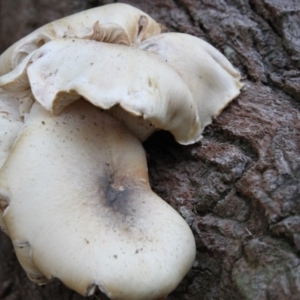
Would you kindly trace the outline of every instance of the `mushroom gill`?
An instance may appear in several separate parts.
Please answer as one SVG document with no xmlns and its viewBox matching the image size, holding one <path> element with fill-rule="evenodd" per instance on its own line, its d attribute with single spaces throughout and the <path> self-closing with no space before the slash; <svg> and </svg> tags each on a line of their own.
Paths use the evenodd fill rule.
<svg viewBox="0 0 300 300">
<path fill-rule="evenodd" d="M 72 38 L 89 39 L 103 42 L 127 45 L 136 45 L 152 35 L 161 33 L 162 26 L 156 22 L 149 16 L 140 10 L 124 3 L 114 3 L 83 11 L 49 23 L 32 32 L 32 33 L 21 39 L 6 50 L 0 57 L 0 76 L 9 72 L 15 68 L 29 54 L 51 40 L 67 38 Z"/>
</svg>

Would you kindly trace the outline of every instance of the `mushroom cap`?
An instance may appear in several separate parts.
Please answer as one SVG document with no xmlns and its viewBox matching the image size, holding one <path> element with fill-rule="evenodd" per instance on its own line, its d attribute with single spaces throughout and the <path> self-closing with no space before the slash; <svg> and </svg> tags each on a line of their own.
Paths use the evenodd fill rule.
<svg viewBox="0 0 300 300">
<path fill-rule="evenodd" d="M 234 98 L 238 96 L 243 85 L 240 81 L 241 75 L 232 65 L 223 54 L 222 54 L 215 48 L 200 38 L 186 34 L 180 33 L 165 33 L 150 37 L 138 46 L 139 48 L 156 54 L 163 62 L 167 62 L 182 78 L 189 88 L 193 96 L 197 109 L 201 125 L 201 131 L 212 122 L 212 117 L 217 116 Z"/>
<path fill-rule="evenodd" d="M 127 4 L 119 3 L 114 3 L 91 9 L 48 23 L 20 40 L 7 49 L 0 57 L 0 76 L 12 70 L 30 53 L 49 41 L 62 38 L 72 38 L 89 39 L 111 43 L 130 45 L 139 43 L 150 36 L 161 33 L 161 25 L 156 22 L 149 16 L 140 10 Z"/>
<path fill-rule="evenodd" d="M 11 93 L 7 93 L 7 92 L 0 89 L 0 138 L 1 136 L 0 145 L 0 169 L 8 156 L 11 148 L 14 142 L 23 123 L 19 113 L 19 102 L 15 94 Z"/>
<path fill-rule="evenodd" d="M 170 131 L 178 142 L 182 144 L 194 143 L 200 139 L 200 124 L 197 106 L 187 85 L 177 73 L 166 63 L 161 60 L 156 54 L 131 47 L 77 39 L 63 39 L 52 41 L 46 44 L 26 58 L 16 69 L 0 78 L 0 87 L 9 90 L 21 90 L 30 87 L 35 99 L 46 109 L 55 114 L 59 113 L 68 105 L 82 96 L 94 105 L 107 110 L 113 108 L 113 113 L 117 118 L 120 114 L 120 108 L 125 112 L 120 119 L 132 132 L 142 140 L 148 137 L 156 128 Z"/>
<path fill-rule="evenodd" d="M 3 219 L 13 243 L 19 260 L 31 279 L 41 284 L 54 277 L 58 278 L 67 286 L 85 296 L 92 295 L 97 286 L 112 299 L 156 299 L 164 297 L 174 289 L 192 266 L 195 256 L 195 242 L 190 228 L 177 212 L 154 193 L 149 186 L 145 154 L 140 142 L 115 119 L 83 100 L 79 100 L 66 108 L 60 115 L 54 116 L 42 108 L 38 103 L 34 104 L 16 141 L 9 157 L 0 171 L 0 199 L 8 205 L 3 214 Z"/>
<path fill-rule="evenodd" d="M 23 122 L 27 115 L 33 102 L 32 94 L 31 94 L 30 90 L 19 91 L 15 92 L 11 91 L 6 91 L 0 88 L 0 170 L 8 157 L 10 153 L 12 147 L 23 125 Z M 0 198 L 0 229 L 6 233 L 7 233 L 6 227 L 2 219 L 2 214 L 1 212 L 5 210 L 7 205 L 5 200 L 3 203 Z"/>
</svg>

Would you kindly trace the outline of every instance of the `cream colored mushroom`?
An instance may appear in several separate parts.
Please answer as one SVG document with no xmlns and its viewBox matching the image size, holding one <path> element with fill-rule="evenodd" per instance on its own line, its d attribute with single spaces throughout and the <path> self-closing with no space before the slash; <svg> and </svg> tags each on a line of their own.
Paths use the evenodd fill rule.
<svg viewBox="0 0 300 300">
<path fill-rule="evenodd" d="M 240 74 L 220 52 L 202 39 L 187 34 L 179 33 L 167 33 L 150 37 L 138 46 L 141 49 L 154 53 L 164 62 L 171 66 L 181 77 L 187 85 L 192 94 L 196 104 L 201 125 L 201 131 L 212 122 L 212 117 L 219 115 L 224 108 L 235 98 L 238 96 L 243 85 L 240 81 Z"/>
<path fill-rule="evenodd" d="M 92 295 L 97 287 L 112 299 L 162 299 L 174 289 L 192 266 L 195 255 L 195 245 L 193 235 L 189 227 L 177 212 L 150 190 L 145 154 L 140 142 L 115 119 L 82 99 L 66 108 L 59 116 L 53 116 L 37 103 L 34 104 L 13 148 L 0 173 L 0 200 L 7 205 L 2 216 L 19 260 L 31 280 L 42 284 L 53 278 L 59 278 L 65 285 L 83 295 L 87 296 Z"/>
<path fill-rule="evenodd" d="M 34 100 L 31 97 L 31 92 L 27 90 L 19 92 L 9 92 L 5 91 L 0 88 L 0 154 L 0 171 L 9 154 L 13 144 L 23 124 L 23 121 L 27 114 Z M 7 230 L 3 221 L 0 213 L 0 229 L 7 233 Z M 0 198 L 0 211 L 6 208 L 7 202 L 2 202 Z"/>
<path fill-rule="evenodd" d="M 26 58 L 16 69 L 0 78 L 0 87 L 7 90 L 22 90 L 28 88 L 29 83 L 35 99 L 46 109 L 57 115 L 68 105 L 82 96 L 94 105 L 106 110 L 111 109 L 110 113 L 117 117 L 140 139 L 144 140 L 157 128 L 170 131 L 178 142 L 182 144 L 188 144 L 196 142 L 201 138 L 200 123 L 198 115 L 197 106 L 187 85 L 177 73 L 167 64 L 163 62 L 155 54 L 131 47 L 76 39 L 62 39 L 49 42 Z"/>
<path fill-rule="evenodd" d="M 156 129 L 169 130 L 180 144 L 190 144 L 198 141 L 204 128 L 239 92 L 241 87 L 240 76 L 223 55 L 203 41 L 190 36 L 171 33 L 153 36 L 161 31 L 159 25 L 140 11 L 130 8 L 132 19 L 128 24 L 128 16 L 107 15 L 100 9 L 78 14 L 80 21 L 74 16 L 49 24 L 12 46 L 0 59 L 3 63 L 0 73 L 0 90 L 1 104 L 15 125 L 8 127 L 12 134 L 6 145 L 1 148 L 4 166 L 0 170 L 0 224 L 12 240 L 19 260 L 31 280 L 43 284 L 55 277 L 59 278 L 65 285 L 86 296 L 92 295 L 97 287 L 111 299 L 126 300 L 140 300 L 163 299 L 175 288 L 191 267 L 195 256 L 195 243 L 189 227 L 175 211 L 152 192 L 149 186 L 145 154 L 140 142 L 144 140 Z M 187 52 L 188 48 L 194 50 L 190 57 Z M 116 4 L 105 9 L 117 8 L 121 7 Z M 116 44 L 101 43 L 102 40 Z"/>
<path fill-rule="evenodd" d="M 5 74 L 16 68 L 32 52 L 51 40 L 69 37 L 75 37 L 83 39 L 89 39 L 114 43 L 130 45 L 138 44 L 146 38 L 150 36 L 161 32 L 161 25 L 155 22 L 151 17 L 139 10 L 129 5 L 120 3 L 115 3 L 84 11 L 52 22 L 40 28 L 18 41 L 4 52 L 0 57 L 0 76 Z M 16 92 L 13 90 L 9 93 L 0 88 L 0 133 L 3 137 L 0 142 L 0 168 L 7 157 L 25 116 L 28 112 L 34 99 L 32 98 L 30 89 Z"/>
<path fill-rule="evenodd" d="M 149 16 L 138 9 L 126 4 L 120 3 L 114 3 L 91 9 L 57 20 L 45 25 L 18 41 L 5 51 L 0 57 L 0 76 L 9 72 L 15 68 L 26 56 L 44 44 L 51 40 L 65 38 L 71 38 L 90 39 L 98 41 L 128 45 L 136 45 L 150 36 L 161 33 L 161 25 L 157 23 Z"/>
<path fill-rule="evenodd" d="M 19 101 L 10 95 L 6 95 L 8 93 L 0 90 L 0 134 L 1 138 L 0 145 L 0 169 L 9 154 L 11 147 L 23 123 L 20 117 L 19 110 Z"/>
<path fill-rule="evenodd" d="M 31 280 L 43 284 L 53 277 L 57 277 L 67 286 L 84 295 L 91 295 L 97 287 L 112 299 L 159 299 L 168 295 L 179 283 L 191 267 L 195 257 L 195 243 L 190 228 L 175 211 L 150 190 L 148 179 L 145 154 L 139 141 L 115 119 L 83 100 L 78 100 L 82 95 L 92 103 L 105 109 L 109 109 L 117 104 L 135 116 L 136 120 L 147 118 L 155 124 L 162 122 L 168 128 L 184 138 L 188 132 L 180 130 L 178 122 L 172 119 L 174 115 L 181 113 L 181 120 L 191 125 L 191 134 L 197 126 L 197 114 L 189 90 L 178 74 L 153 54 L 130 47 L 77 39 L 63 39 L 49 42 L 28 56 L 11 72 L 0 78 L 0 87 L 9 94 L 31 90 L 36 100 L 43 104 L 44 108 L 37 103 L 33 105 L 5 164 L 0 171 L 0 195 L 3 211 L 2 219 L 20 262 Z M 56 117 L 43 108 L 60 114 Z M 142 133 L 144 139 L 145 133 L 138 129 L 137 134 Z M 176 81 L 176 89 L 172 86 Z"/>
</svg>

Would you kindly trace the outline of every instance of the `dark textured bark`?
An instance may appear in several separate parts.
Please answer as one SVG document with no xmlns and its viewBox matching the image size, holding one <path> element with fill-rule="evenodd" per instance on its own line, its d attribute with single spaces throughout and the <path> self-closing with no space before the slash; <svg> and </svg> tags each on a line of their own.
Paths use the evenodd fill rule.
<svg viewBox="0 0 300 300">
<path fill-rule="evenodd" d="M 298 0 L 154 0 L 150 1 L 132 0 L 126 2 L 144 10 L 173 31 L 189 33 L 205 39 L 226 55 L 229 59 L 244 75 L 245 87 L 241 95 L 206 129 L 203 140 L 198 144 L 186 147 L 176 144 L 168 133 L 156 133 L 145 144 L 148 155 L 150 177 L 153 190 L 180 212 L 194 231 L 197 245 L 197 258 L 193 268 L 175 292 L 169 296 L 168 300 L 231 299 L 281 299 L 300 299 L 300 182 L 300 115 L 299 111 L 300 81 L 300 4 Z M 1 51 L 22 35 L 51 20 L 101 3 L 101 1 L 73 1 L 41 0 L 11 1 L 1 0 Z M 0 300 L 83 299 L 56 281 L 40 288 L 29 281 L 16 260 L 9 240 L 2 233 L 0 249 Z M 104 297 L 99 294 L 94 299 Z"/>
</svg>

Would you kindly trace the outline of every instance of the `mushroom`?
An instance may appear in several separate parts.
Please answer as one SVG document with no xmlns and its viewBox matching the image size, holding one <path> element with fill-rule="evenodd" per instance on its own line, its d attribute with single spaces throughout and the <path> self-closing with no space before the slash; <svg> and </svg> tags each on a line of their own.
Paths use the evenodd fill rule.
<svg viewBox="0 0 300 300">
<path fill-rule="evenodd" d="M 15 140 L 23 124 L 23 120 L 26 115 L 26 112 L 33 102 L 30 92 L 26 91 L 11 92 L 5 91 L 0 88 L 0 150 L 0 170 L 9 155 L 10 151 Z M 7 231 L 0 214 L 0 229 L 6 233 Z M 0 211 L 6 207 L 7 203 L 2 201 L 0 197 Z"/>
<path fill-rule="evenodd" d="M 31 280 L 43 285 L 52 278 L 58 278 L 67 286 L 83 295 L 92 295 L 97 287 L 112 299 L 163 299 L 174 289 L 192 266 L 195 256 L 195 244 L 192 232 L 181 216 L 150 190 L 145 154 L 140 141 L 113 117 L 97 108 L 108 109 L 117 105 L 127 111 L 125 119 L 132 114 L 132 126 L 145 117 L 156 127 L 162 127 L 173 132 L 179 141 L 184 142 L 197 131 L 197 112 L 188 88 L 177 73 L 153 54 L 131 47 L 78 39 L 58 39 L 47 43 L 27 56 L 14 70 L 0 78 L 1 88 L 9 93 L 28 90 L 29 85 L 36 100 L 29 113 L 8 158 L 0 171 L 0 198 L 4 206 L 2 218 L 19 260 Z M 149 128 L 142 125 L 135 132 L 141 140 L 145 138 L 144 127 L 149 134 Z M 80 99 L 82 96 L 93 104 Z M 188 126 L 182 130 L 182 122 Z"/>
<path fill-rule="evenodd" d="M 193 235 L 189 227 L 176 211 L 153 192 L 149 185 L 145 152 L 140 142 L 115 119 L 83 100 L 79 100 L 66 108 L 59 116 L 52 115 L 37 103 L 34 104 L 7 160 L 1 170 L 0 177 L 0 199 L 7 204 L 2 216 L 20 262 L 31 280 L 42 285 L 53 278 L 58 278 L 68 287 L 85 296 L 91 296 L 97 287 L 111 299 L 162 299 L 174 289 L 192 266 L 195 255 L 195 245 Z"/>
<path fill-rule="evenodd" d="M 76 18 L 65 18 L 74 30 L 63 35 L 58 29 L 52 37 L 48 33 L 47 25 L 8 49 L 0 59 L 4 64 L 0 81 L 0 103 L 12 122 L 10 129 L 11 134 L 4 147 L 0 148 L 3 154 L 0 170 L 0 225 L 12 240 L 18 258 L 31 280 L 42 285 L 53 278 L 58 278 L 67 286 L 85 296 L 93 295 L 97 287 L 111 299 L 126 300 L 138 300 L 163 299 L 176 287 L 192 266 L 195 256 L 195 243 L 191 230 L 179 214 L 152 191 L 149 185 L 145 153 L 141 144 L 155 130 L 162 129 L 170 131 L 180 144 L 190 144 L 200 140 L 203 129 L 239 93 L 242 86 L 239 75 L 223 55 L 206 43 L 186 35 L 160 34 L 160 25 L 142 17 L 150 27 L 140 27 L 141 14 L 140 10 L 129 28 L 122 23 L 128 19 L 115 17 L 119 22 L 107 21 L 105 26 L 121 27 L 121 39 L 110 38 L 109 30 L 104 32 L 105 39 L 91 37 L 91 31 L 82 33 L 80 28 L 92 28 L 100 20 L 93 16 L 77 28 Z M 193 52 L 189 58 L 186 48 L 192 45 Z"/>
<path fill-rule="evenodd" d="M 54 114 L 58 114 L 68 105 L 79 98 L 83 97 L 97 107 L 107 110 L 113 108 L 109 112 L 120 119 L 140 140 L 144 140 L 157 128 L 170 131 L 178 142 L 182 144 L 189 144 L 198 141 L 201 136 L 197 107 L 190 91 L 181 77 L 167 64 L 163 62 L 155 54 L 131 47 L 78 39 L 60 39 L 49 42 L 26 57 L 21 64 L 11 72 L 0 78 L 0 87 L 6 90 L 22 91 L 30 86 L 34 98 L 47 110 Z"/>
<path fill-rule="evenodd" d="M 20 40 L 7 49 L 0 57 L 0 76 L 5 74 L 13 70 L 32 52 L 51 40 L 69 37 L 74 37 L 99 41 L 129 45 L 134 45 L 139 43 L 150 36 L 161 32 L 162 26 L 154 21 L 151 17 L 138 9 L 126 4 L 119 3 L 115 3 L 84 11 L 58 20 L 57 20 L 43 26 Z M 0 141 L 0 169 L 6 159 L 13 144 L 22 125 L 24 117 L 26 116 L 34 100 L 31 95 L 31 90 L 16 91 L 4 91 L 0 87 L 0 130 L 1 136 L 5 137 Z M 0 219 L 0 225 L 4 230 L 4 225 Z"/>
<path fill-rule="evenodd" d="M 224 108 L 228 105 L 228 103 L 238 96 L 243 85 L 240 81 L 241 75 L 220 52 L 202 39 L 187 34 L 179 33 L 166 33 L 150 37 L 138 46 L 141 49 L 154 53 L 163 61 L 168 63 L 181 77 L 187 85 L 192 94 L 196 104 L 202 130 L 212 122 L 212 117 L 219 115 Z"/>
<path fill-rule="evenodd" d="M 136 45 L 150 36 L 160 33 L 163 27 L 142 11 L 129 5 L 121 3 L 114 3 L 80 12 L 75 14 L 52 22 L 45 25 L 18 41 L 6 50 L 0 57 L 0 76 L 6 74 L 12 70 L 29 54 L 47 42 L 55 39 L 68 38 L 90 39 L 98 41 L 128 45 Z"/>
</svg>

